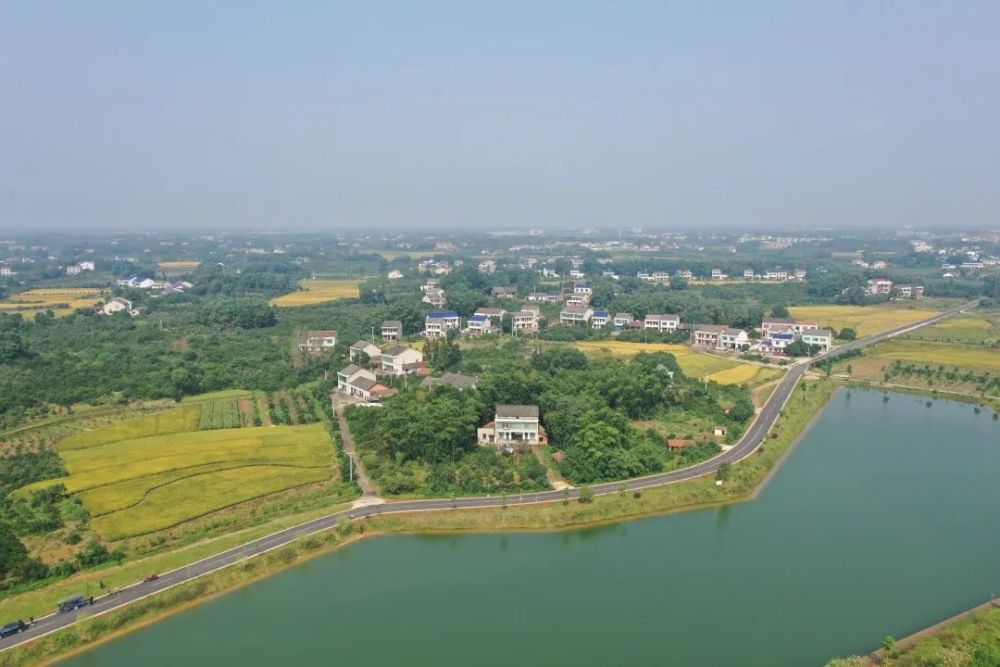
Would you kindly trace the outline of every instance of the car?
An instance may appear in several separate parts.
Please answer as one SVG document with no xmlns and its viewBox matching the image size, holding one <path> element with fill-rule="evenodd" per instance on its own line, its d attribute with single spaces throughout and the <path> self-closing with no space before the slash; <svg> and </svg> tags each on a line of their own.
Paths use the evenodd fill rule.
<svg viewBox="0 0 1000 667">
<path fill-rule="evenodd" d="M 66 599 L 59 604 L 58 609 L 59 613 L 64 613 L 76 610 L 85 606 L 88 604 L 87 599 L 83 595 L 78 595 Z"/>
<path fill-rule="evenodd" d="M 0 638 L 5 638 L 24 631 L 28 629 L 28 625 L 23 622 L 23 620 L 18 620 L 9 623 L 0 628 Z"/>
</svg>

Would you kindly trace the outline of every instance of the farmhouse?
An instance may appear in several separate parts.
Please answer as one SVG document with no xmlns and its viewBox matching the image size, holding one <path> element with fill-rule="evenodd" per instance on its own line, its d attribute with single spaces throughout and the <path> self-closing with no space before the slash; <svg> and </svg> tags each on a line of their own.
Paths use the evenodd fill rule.
<svg viewBox="0 0 1000 667">
<path fill-rule="evenodd" d="M 714 268 L 711 272 L 711 280 L 724 280 L 728 278 L 728 276 L 722 269 Z"/>
<path fill-rule="evenodd" d="M 572 293 L 567 296 L 566 301 L 566 305 L 580 307 L 588 305 L 590 297 L 589 295 L 585 294 Z"/>
<path fill-rule="evenodd" d="M 378 382 L 374 373 L 352 364 L 337 372 L 338 390 L 367 402 L 378 402 L 384 398 L 394 395 L 397 391 Z"/>
<path fill-rule="evenodd" d="M 494 286 L 491 290 L 491 294 L 494 298 L 501 299 L 514 299 L 517 295 L 516 287 L 502 286 Z"/>
<path fill-rule="evenodd" d="M 573 289 L 574 294 L 579 294 L 592 295 L 593 291 L 592 286 L 587 282 L 576 282 Z"/>
<path fill-rule="evenodd" d="M 381 336 L 383 341 L 399 341 L 402 337 L 403 331 L 402 322 L 397 320 L 387 320 L 382 322 L 381 327 Z"/>
<path fill-rule="evenodd" d="M 734 328 L 727 328 L 719 334 L 718 348 L 725 350 L 744 350 L 750 347 L 751 342 L 749 336 L 745 330 Z"/>
<path fill-rule="evenodd" d="M 480 445 L 487 445 L 496 444 L 500 450 L 513 451 L 513 446 L 520 443 L 529 444 L 547 444 L 547 435 L 539 422 L 539 408 L 534 405 L 497 405 L 495 411 L 495 420 L 477 430 L 477 440 Z"/>
<path fill-rule="evenodd" d="M 506 309 L 493 307 L 479 307 L 474 313 L 474 315 L 482 315 L 489 318 L 495 322 L 499 322 L 507 313 Z"/>
<path fill-rule="evenodd" d="M 715 348 L 719 347 L 721 336 L 727 327 L 716 325 L 692 325 L 691 342 L 693 346 L 709 348 Z"/>
<path fill-rule="evenodd" d="M 883 279 L 871 279 L 867 281 L 866 294 L 873 296 L 878 295 L 891 295 L 893 284 L 891 280 Z"/>
<path fill-rule="evenodd" d="M 400 376 L 416 372 L 423 367 L 423 354 L 418 350 L 398 345 L 393 345 L 382 351 L 380 359 L 383 372 L 392 375 Z"/>
<path fill-rule="evenodd" d="M 500 327 L 492 322 L 490 317 L 477 313 L 467 319 L 467 330 L 469 335 L 474 336 L 485 334 L 500 333 L 501 331 Z"/>
<path fill-rule="evenodd" d="M 477 379 L 474 377 L 452 372 L 448 372 L 443 374 L 440 378 L 436 377 L 428 376 L 421 382 L 421 386 L 427 388 L 442 385 L 446 385 L 451 386 L 461 391 L 476 389 Z"/>
<path fill-rule="evenodd" d="M 388 280 L 397 280 L 403 278 L 403 273 L 398 270 L 391 270 L 387 275 Z"/>
<path fill-rule="evenodd" d="M 915 285 L 896 285 L 896 291 L 899 297 L 917 299 L 923 298 L 924 294 L 924 287 Z"/>
<path fill-rule="evenodd" d="M 444 290 L 436 288 L 426 291 L 421 301 L 429 304 L 433 307 L 439 308 L 444 306 L 446 302 L 446 298 Z"/>
<path fill-rule="evenodd" d="M 300 351 L 311 353 L 316 353 L 335 348 L 337 340 L 337 330 L 316 330 L 314 331 L 307 331 L 305 335 L 300 339 L 299 346 Z"/>
<path fill-rule="evenodd" d="M 825 329 L 814 329 L 805 331 L 798 335 L 801 341 L 808 344 L 821 347 L 823 351 L 827 351 L 832 347 L 833 337 L 832 331 Z"/>
<path fill-rule="evenodd" d="M 349 351 L 349 355 L 352 362 L 359 363 L 363 355 L 367 355 L 368 359 L 373 362 L 378 363 L 381 352 L 380 348 L 372 343 L 364 340 L 360 340 L 350 346 Z"/>
<path fill-rule="evenodd" d="M 478 266 L 478 270 L 483 273 L 490 274 L 495 273 L 497 268 L 497 263 L 493 260 L 482 260 Z"/>
<path fill-rule="evenodd" d="M 677 329 L 680 323 L 680 316 L 673 314 L 647 314 L 643 322 L 643 329 L 661 332 L 673 331 Z"/>
<path fill-rule="evenodd" d="M 134 307 L 132 302 L 126 299 L 119 297 L 115 297 L 99 307 L 102 315 L 111 315 L 122 312 L 125 312 L 132 316 L 138 315 L 139 311 Z"/>
<path fill-rule="evenodd" d="M 67 266 L 65 271 L 67 275 L 77 275 L 81 273 L 82 269 L 79 265 L 75 264 Z"/>
<path fill-rule="evenodd" d="M 616 313 L 612 321 L 613 326 L 618 329 L 630 327 L 634 318 L 632 313 Z"/>
<path fill-rule="evenodd" d="M 449 330 L 460 328 L 460 318 L 457 312 L 451 311 L 439 311 L 428 314 L 425 319 L 425 329 L 422 335 L 427 338 L 434 338 L 446 336 Z"/>
<path fill-rule="evenodd" d="M 539 328 L 539 312 L 536 307 L 527 306 L 523 309 L 513 314 L 512 323 L 512 330 L 514 333 L 525 332 L 536 332 Z"/>
<path fill-rule="evenodd" d="M 605 327 L 610 319 L 610 315 L 608 311 L 602 310 L 593 311 L 592 320 L 591 318 L 592 327 L 596 329 Z"/>
<path fill-rule="evenodd" d="M 425 282 L 421 287 L 421 292 L 426 293 L 433 290 L 439 289 L 440 283 L 439 279 L 433 278 L 428 278 Z"/>
<path fill-rule="evenodd" d="M 574 325 L 589 322 L 594 312 L 589 308 L 581 306 L 568 306 L 560 312 L 560 324 Z"/>
<path fill-rule="evenodd" d="M 765 338 L 774 332 L 784 332 L 791 331 L 795 333 L 801 333 L 806 330 L 817 329 L 818 325 L 815 321 L 787 319 L 783 318 L 763 318 L 760 329 L 762 334 Z"/>
</svg>

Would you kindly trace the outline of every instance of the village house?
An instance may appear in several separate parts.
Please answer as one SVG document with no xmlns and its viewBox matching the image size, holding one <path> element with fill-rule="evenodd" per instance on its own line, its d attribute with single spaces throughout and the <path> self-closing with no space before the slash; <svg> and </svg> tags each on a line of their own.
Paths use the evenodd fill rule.
<svg viewBox="0 0 1000 667">
<path fill-rule="evenodd" d="M 403 273 L 398 270 L 391 270 L 387 275 L 388 280 L 397 280 L 403 278 Z"/>
<path fill-rule="evenodd" d="M 5 266 L 0 266 L 0 277 L 8 277 L 16 275 L 16 271 L 15 273 L 10 266 L 3 265 Z"/>
<path fill-rule="evenodd" d="M 79 262 L 79 266 L 81 271 L 95 271 L 96 269 L 95 262 L 87 260 Z"/>
<path fill-rule="evenodd" d="M 595 329 L 603 328 L 607 325 L 610 319 L 609 311 L 601 310 L 594 311 L 591 319 L 592 327 Z"/>
<path fill-rule="evenodd" d="M 113 315 L 121 312 L 125 312 L 134 317 L 139 314 L 138 309 L 134 308 L 133 303 L 126 299 L 120 297 L 116 297 L 111 299 L 107 302 L 99 306 L 100 313 L 104 315 Z"/>
<path fill-rule="evenodd" d="M 402 338 L 403 332 L 402 322 L 397 320 L 384 320 L 381 325 L 381 336 L 383 341 L 398 341 Z"/>
<path fill-rule="evenodd" d="M 668 272 L 658 271 L 652 273 L 650 277 L 652 282 L 659 283 L 668 283 L 670 279 Z"/>
<path fill-rule="evenodd" d="M 349 351 L 349 355 L 352 362 L 359 363 L 363 359 L 362 355 L 366 355 L 371 362 L 378 363 L 381 352 L 380 348 L 371 342 L 363 340 L 359 340 L 350 346 Z"/>
<path fill-rule="evenodd" d="M 382 351 L 381 358 L 382 372 L 392 375 L 400 376 L 416 372 L 423 367 L 423 354 L 418 350 L 398 345 L 393 345 Z"/>
<path fill-rule="evenodd" d="M 580 307 L 589 305 L 590 296 L 586 294 L 581 294 L 573 293 L 566 296 L 566 305 L 571 306 Z"/>
<path fill-rule="evenodd" d="M 700 325 L 692 325 L 691 342 L 692 346 L 716 349 L 719 345 L 721 336 L 727 327 L 716 325 L 708 325 L 702 324 Z"/>
<path fill-rule="evenodd" d="M 425 282 L 420 288 L 422 293 L 426 293 L 430 291 L 439 289 L 440 285 L 440 280 L 433 278 L 428 278 Z"/>
<path fill-rule="evenodd" d="M 751 280 L 755 279 L 756 275 L 752 268 L 746 268 L 743 273 L 743 278 L 746 280 Z"/>
<path fill-rule="evenodd" d="M 805 280 L 807 273 L 805 269 L 794 269 L 794 276 L 795 280 L 799 280 L 800 281 Z"/>
<path fill-rule="evenodd" d="M 724 280 L 728 278 L 728 276 L 722 269 L 714 268 L 711 272 L 711 280 Z"/>
<path fill-rule="evenodd" d="M 744 330 L 735 328 L 727 328 L 719 334 L 718 349 L 733 351 L 742 351 L 748 349 L 751 343 L 748 333 Z"/>
<path fill-rule="evenodd" d="M 525 306 L 525 308 L 513 314 L 512 319 L 512 329 L 513 333 L 526 333 L 537 332 L 539 328 L 539 310 L 537 306 Z"/>
<path fill-rule="evenodd" d="M 474 336 L 486 334 L 501 333 L 501 328 L 496 324 L 494 324 L 490 317 L 482 314 L 475 314 L 467 319 L 467 331 L 470 336 Z"/>
<path fill-rule="evenodd" d="M 690 280 L 694 277 L 692 271 L 688 270 L 679 270 L 675 273 L 677 277 L 683 279 Z"/>
<path fill-rule="evenodd" d="M 897 295 L 902 298 L 908 298 L 919 299 L 924 297 L 924 287 L 915 285 L 896 285 L 896 291 Z"/>
<path fill-rule="evenodd" d="M 499 324 L 503 316 L 508 313 L 505 309 L 497 307 L 479 307 L 474 313 L 474 315 L 482 315 L 491 319 L 495 324 Z"/>
<path fill-rule="evenodd" d="M 300 351 L 311 353 L 316 353 L 333 349 L 337 341 L 337 330 L 316 330 L 314 331 L 307 331 L 304 336 L 300 339 L 299 346 Z"/>
<path fill-rule="evenodd" d="M 591 319 L 593 312 L 590 308 L 582 306 L 568 306 L 560 312 L 560 323 L 568 325 L 585 324 Z"/>
<path fill-rule="evenodd" d="M 573 290 L 574 294 L 587 295 L 592 295 L 593 291 L 592 286 L 587 282 L 578 282 L 574 284 Z"/>
<path fill-rule="evenodd" d="M 493 260 L 482 260 L 478 266 L 478 270 L 483 273 L 490 274 L 495 273 L 497 268 L 497 263 Z"/>
<path fill-rule="evenodd" d="M 680 316 L 673 314 L 647 314 L 643 321 L 643 329 L 660 332 L 671 332 L 676 330 L 680 324 Z"/>
<path fill-rule="evenodd" d="M 445 385 L 453 387 L 461 391 L 476 389 L 477 383 L 477 379 L 474 377 L 452 372 L 446 372 L 440 378 L 431 376 L 426 377 L 421 383 L 421 387 L 428 388 L 436 386 Z"/>
<path fill-rule="evenodd" d="M 426 292 L 421 300 L 422 302 L 430 304 L 433 307 L 439 308 L 444 306 L 446 302 L 446 298 L 444 290 L 440 289 L 433 289 Z"/>
<path fill-rule="evenodd" d="M 569 277 L 578 279 L 586 277 L 583 271 L 577 269 L 573 269 L 569 271 Z"/>
<path fill-rule="evenodd" d="M 515 446 L 519 444 L 548 444 L 547 435 L 539 420 L 539 408 L 534 405 L 497 405 L 495 409 L 495 419 L 477 430 L 477 442 L 482 446 L 495 444 L 501 451 L 512 452 Z"/>
<path fill-rule="evenodd" d="M 765 280 L 788 280 L 788 271 L 781 269 L 769 269 L 764 275 Z"/>
<path fill-rule="evenodd" d="M 494 286 L 491 290 L 491 295 L 497 299 L 512 299 L 516 298 L 517 292 L 516 287 L 502 286 Z"/>
<path fill-rule="evenodd" d="M 764 318 L 760 328 L 762 335 L 766 338 L 773 332 L 782 331 L 780 332 L 790 331 L 797 333 L 801 333 L 806 330 L 818 328 L 818 324 L 814 321 L 804 320 L 798 320 L 782 318 Z"/>
<path fill-rule="evenodd" d="M 67 266 L 65 271 L 67 275 L 79 275 L 82 270 L 80 266 L 76 264 L 71 265 Z"/>
<path fill-rule="evenodd" d="M 425 319 L 425 329 L 422 335 L 427 338 L 436 338 L 446 336 L 448 331 L 454 329 L 460 329 L 460 318 L 457 312 L 453 311 L 439 311 L 428 314 Z"/>
<path fill-rule="evenodd" d="M 621 329 L 631 327 L 633 319 L 634 319 L 632 313 L 627 313 L 623 312 L 621 313 L 616 313 L 613 318 L 612 323 L 614 328 Z"/>
<path fill-rule="evenodd" d="M 867 281 L 866 294 L 871 296 L 884 295 L 891 295 L 893 284 L 891 280 L 883 279 L 870 279 Z"/>
<path fill-rule="evenodd" d="M 378 403 L 384 398 L 394 395 L 397 391 L 378 382 L 374 373 L 352 364 L 337 372 L 338 390 L 346 394 L 360 399 L 365 402 Z"/>
<path fill-rule="evenodd" d="M 799 339 L 810 345 L 819 346 L 824 352 L 829 350 L 832 346 L 833 340 L 833 332 L 827 329 L 812 329 L 804 331 L 799 334 Z"/>
</svg>

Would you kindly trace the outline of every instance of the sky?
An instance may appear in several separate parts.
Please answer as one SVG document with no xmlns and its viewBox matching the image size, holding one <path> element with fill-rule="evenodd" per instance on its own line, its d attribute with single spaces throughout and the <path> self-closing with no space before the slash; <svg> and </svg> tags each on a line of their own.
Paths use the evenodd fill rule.
<svg viewBox="0 0 1000 667">
<path fill-rule="evenodd" d="M 0 230 L 263 230 L 579 228 L 799 227 L 1000 226 L 1000 3 L 887 1 L 831 2 L 517 2 L 238 2 L 34 0 L 0 6 Z"/>
</svg>

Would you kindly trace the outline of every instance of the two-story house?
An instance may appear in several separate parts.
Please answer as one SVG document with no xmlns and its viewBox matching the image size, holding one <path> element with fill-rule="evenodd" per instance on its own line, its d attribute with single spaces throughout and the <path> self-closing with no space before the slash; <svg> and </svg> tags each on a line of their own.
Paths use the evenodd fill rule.
<svg viewBox="0 0 1000 667">
<path fill-rule="evenodd" d="M 680 316 L 673 314 L 647 314 L 643 321 L 643 327 L 645 330 L 661 332 L 671 332 L 676 330 L 680 324 Z"/>
<path fill-rule="evenodd" d="M 751 343 L 748 333 L 744 330 L 735 328 L 725 328 L 719 335 L 719 340 L 717 345 L 717 349 L 733 351 L 742 351 L 748 349 Z"/>
<path fill-rule="evenodd" d="M 608 311 L 604 310 L 594 310 L 591 319 L 592 328 L 597 329 L 602 328 L 606 326 L 610 320 L 610 315 Z"/>
<path fill-rule="evenodd" d="M 585 324 L 591 319 L 593 312 L 590 308 L 583 306 L 568 306 L 560 312 L 560 323 L 567 325 Z"/>
<path fill-rule="evenodd" d="M 336 346 L 337 340 L 337 330 L 314 330 L 312 331 L 307 331 L 304 336 L 300 339 L 299 346 L 300 351 L 311 353 L 317 353 L 332 349 Z"/>
<path fill-rule="evenodd" d="M 715 325 L 698 324 L 700 325 L 692 325 L 691 336 L 691 344 L 694 346 L 714 349 L 719 347 L 720 338 L 726 327 Z"/>
<path fill-rule="evenodd" d="M 359 340 L 350 346 L 349 351 L 349 355 L 352 362 L 359 363 L 363 360 L 365 354 L 371 362 L 378 364 L 381 352 L 380 348 L 371 342 L 363 340 Z"/>
<path fill-rule="evenodd" d="M 538 332 L 539 326 L 540 310 L 538 306 L 530 306 L 526 305 L 523 309 L 513 314 L 512 319 L 512 329 L 515 334 L 520 333 L 527 333 Z"/>
<path fill-rule="evenodd" d="M 457 312 L 453 311 L 437 311 L 427 315 L 425 319 L 425 329 L 422 335 L 427 338 L 434 338 L 446 336 L 449 330 L 460 328 L 460 318 Z"/>
<path fill-rule="evenodd" d="M 388 374 L 399 376 L 417 372 L 423 365 L 423 355 L 419 350 L 399 345 L 394 345 L 382 350 L 380 359 L 381 361 L 382 371 Z"/>
<path fill-rule="evenodd" d="M 634 319 L 632 313 L 621 312 L 614 315 L 612 322 L 613 327 L 617 329 L 623 329 L 631 327 L 633 319 Z"/>
<path fill-rule="evenodd" d="M 477 441 L 482 446 L 494 444 L 506 451 L 510 451 L 518 444 L 547 444 L 547 436 L 539 420 L 539 408 L 534 405 L 497 405 L 495 409 L 495 419 L 477 430 Z"/>
<path fill-rule="evenodd" d="M 397 320 L 386 320 L 382 322 L 381 329 L 381 336 L 383 341 L 398 341 L 402 338 L 403 332 L 402 322 Z"/>
</svg>

